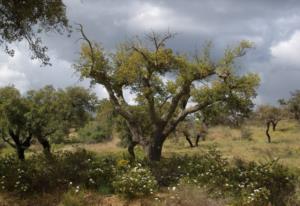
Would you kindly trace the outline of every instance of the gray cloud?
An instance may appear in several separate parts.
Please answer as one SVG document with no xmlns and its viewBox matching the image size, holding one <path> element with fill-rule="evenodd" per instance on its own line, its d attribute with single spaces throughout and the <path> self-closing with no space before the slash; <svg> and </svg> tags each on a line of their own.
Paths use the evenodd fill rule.
<svg viewBox="0 0 300 206">
<path fill-rule="evenodd" d="M 256 47 L 240 62 L 245 71 L 257 72 L 261 75 L 262 81 L 257 100 L 258 103 L 274 103 L 278 98 L 287 97 L 290 91 L 300 88 L 300 61 L 297 57 L 300 46 L 300 1 L 296 0 L 263 0 L 213 0 L 207 1 L 191 0 L 187 1 L 179 0 L 65 0 L 68 14 L 71 23 L 80 23 L 84 25 L 87 35 L 92 39 L 101 43 L 108 51 L 112 51 L 118 43 L 130 38 L 134 35 L 141 35 L 152 30 L 162 32 L 168 29 L 178 33 L 177 37 L 168 44 L 177 51 L 188 52 L 193 52 L 201 47 L 203 43 L 209 40 L 214 41 L 214 56 L 220 56 L 225 47 L 246 38 L 256 43 Z M 19 46 L 19 56 L 11 59 L 4 54 L 0 54 L 0 86 L 9 83 L 13 83 L 24 90 L 41 87 L 46 84 L 53 84 L 58 87 L 64 87 L 69 85 L 78 84 L 88 86 L 88 81 L 78 83 L 78 76 L 73 74 L 74 71 L 71 66 L 78 57 L 80 43 L 76 41 L 79 37 L 78 33 L 74 32 L 71 38 L 52 34 L 44 35 L 44 43 L 49 46 L 49 53 L 52 59 L 53 67 L 49 68 L 39 68 L 38 63 L 31 61 L 24 45 Z M 106 96 L 104 89 L 100 87 L 95 89 L 100 96 Z"/>
</svg>

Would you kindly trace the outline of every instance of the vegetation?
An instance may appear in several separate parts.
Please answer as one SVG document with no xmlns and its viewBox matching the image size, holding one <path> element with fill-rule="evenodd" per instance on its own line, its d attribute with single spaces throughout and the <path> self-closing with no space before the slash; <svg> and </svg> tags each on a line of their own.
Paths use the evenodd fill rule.
<svg viewBox="0 0 300 206">
<path fill-rule="evenodd" d="M 89 79 L 92 84 L 102 84 L 108 93 L 108 99 L 99 100 L 91 90 L 80 87 L 68 87 L 60 90 L 49 85 L 37 90 L 28 91 L 23 94 L 13 86 L 0 87 L 0 203 L 4 205 L 49 205 L 72 206 L 95 205 L 116 205 L 125 200 L 124 206 L 138 200 L 141 205 L 157 206 L 178 205 L 192 206 L 196 205 L 219 206 L 300 206 L 300 168 L 299 147 L 300 91 L 291 92 L 291 98 L 279 100 L 280 106 L 260 105 L 254 109 L 253 103 L 260 80 L 257 74 L 238 72 L 236 62 L 254 45 L 250 42 L 242 41 L 233 47 L 228 47 L 221 58 L 211 57 L 211 43 L 207 44 L 200 53 L 192 56 L 177 52 L 168 46 L 168 41 L 175 36 L 170 33 L 162 34 L 152 33 L 147 35 L 145 40 L 137 38 L 133 41 L 122 44 L 110 55 L 100 45 L 90 40 L 84 32 L 83 25 L 78 26 L 83 41 L 79 60 L 73 65 L 83 79 Z M 45 65 L 50 65 L 47 49 L 42 43 L 41 36 L 43 32 L 55 31 L 59 33 L 70 32 L 65 6 L 62 0 L 12 0 L 8 1 L 0 0 L 0 44 L 9 55 L 13 56 L 14 52 L 9 46 L 14 42 L 27 41 L 32 52 L 32 59 L 38 59 Z M 133 103 L 129 103 L 124 96 L 128 90 L 135 97 Z M 127 152 L 118 146 L 127 146 Z M 270 126 L 273 130 L 271 140 Z M 263 139 L 266 134 L 268 143 Z"/>
<path fill-rule="evenodd" d="M 231 204 L 240 205 L 264 205 L 270 202 L 273 205 L 287 205 L 287 202 L 294 196 L 296 185 L 296 178 L 288 169 L 278 164 L 276 160 L 261 164 L 253 162 L 248 163 L 241 160 L 234 162 L 230 162 L 221 156 L 219 152 L 214 149 L 200 155 L 190 156 L 176 156 L 156 162 L 150 162 L 146 160 L 138 160 L 138 162 L 131 162 L 127 159 L 121 159 L 113 156 L 100 158 L 84 150 L 80 150 L 73 152 L 55 153 L 50 161 L 42 155 L 35 155 L 30 157 L 25 163 L 10 156 L 1 157 L 0 161 L 1 191 L 6 192 L 12 192 L 18 196 L 28 196 L 56 190 L 58 188 L 65 191 L 72 189 L 77 194 L 82 188 L 101 191 L 103 193 L 117 193 L 127 197 L 144 196 L 150 194 L 154 195 L 159 185 L 172 188 L 172 190 L 176 190 L 178 184 L 184 184 L 200 186 L 208 191 L 212 198 L 221 198 L 232 197 Z"/>
<path fill-rule="evenodd" d="M 65 136 L 68 135 L 71 128 L 79 128 L 84 126 L 87 121 L 91 119 L 91 112 L 95 111 L 97 100 L 96 96 L 88 90 L 78 87 L 68 88 L 65 90 L 56 90 L 51 86 L 47 86 L 37 91 L 28 91 L 26 95 L 22 96 L 18 90 L 12 86 L 7 86 L 9 87 L 0 88 L 0 112 L 1 116 L 0 123 L 1 139 L 7 143 L 15 149 L 20 160 L 24 160 L 25 158 L 24 152 L 31 146 L 33 139 L 37 139 L 38 141 L 43 147 L 46 154 L 50 154 L 50 144 L 49 140 L 52 136 L 52 141 L 56 142 L 60 139 L 55 135 L 62 134 Z"/>
<path fill-rule="evenodd" d="M 115 53 L 112 58 L 108 58 L 101 47 L 97 44 L 90 41 L 85 34 L 81 26 L 80 31 L 85 42 L 82 46 L 80 59 L 75 67 L 81 74 L 83 78 L 90 78 L 92 83 L 104 85 L 109 95 L 109 100 L 114 107 L 116 113 L 123 117 L 130 132 L 129 146 L 130 154 L 134 154 L 134 147 L 139 144 L 143 147 L 145 152 L 150 160 L 158 161 L 161 157 L 161 153 L 165 140 L 188 115 L 201 111 L 217 103 L 240 105 L 249 103 L 256 94 L 255 90 L 259 83 L 259 77 L 255 74 L 247 74 L 243 76 L 238 76 L 234 70 L 234 63 L 237 58 L 245 55 L 246 50 L 252 46 L 250 42 L 244 41 L 234 48 L 225 50 L 224 57 L 217 62 L 213 62 L 210 56 L 210 46 L 208 45 L 201 54 L 192 60 L 184 54 L 176 54 L 172 49 L 167 47 L 167 41 L 174 36 L 168 32 L 166 35 L 159 35 L 154 33 L 147 36 L 152 47 L 148 47 L 140 41 L 138 41 L 120 46 Z M 123 93 L 125 88 L 127 88 L 136 95 L 136 105 L 131 105 L 126 102 Z M 208 81 L 211 83 L 204 86 L 196 86 L 203 81 Z M 167 79 L 167 73 L 174 75 L 174 78 Z M 194 102 L 195 106 L 189 106 L 188 102 Z M 168 81 L 163 81 L 165 77 Z"/>
<path fill-rule="evenodd" d="M 7 53 L 12 56 L 14 55 L 14 50 L 9 48 L 9 44 L 16 42 L 20 42 L 23 40 L 27 41 L 32 52 L 32 59 L 39 59 L 43 65 L 49 65 L 49 58 L 46 53 L 48 48 L 42 45 L 42 41 L 39 35 L 44 32 L 54 31 L 61 34 L 65 31 L 70 29 L 66 15 L 65 6 L 61 0 L 25 0 L 21 1 L 17 0 L 5 1 L 7 0 L 0 0 L 0 45 L 4 47 Z"/>
</svg>

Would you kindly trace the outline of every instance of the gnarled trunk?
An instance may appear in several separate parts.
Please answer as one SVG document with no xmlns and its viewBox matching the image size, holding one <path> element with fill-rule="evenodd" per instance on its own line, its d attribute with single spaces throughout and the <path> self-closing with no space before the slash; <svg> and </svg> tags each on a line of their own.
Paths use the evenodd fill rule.
<svg viewBox="0 0 300 206">
<path fill-rule="evenodd" d="M 152 161 L 160 161 L 161 157 L 163 144 L 164 142 L 164 138 L 161 136 L 155 136 L 146 148 L 147 148 L 147 155 L 149 160 Z"/>
</svg>

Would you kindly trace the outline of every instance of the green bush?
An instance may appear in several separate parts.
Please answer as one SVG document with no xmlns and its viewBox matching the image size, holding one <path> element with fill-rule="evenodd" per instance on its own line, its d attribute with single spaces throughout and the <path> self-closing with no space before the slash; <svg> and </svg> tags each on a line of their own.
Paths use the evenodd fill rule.
<svg viewBox="0 0 300 206">
<path fill-rule="evenodd" d="M 125 197 L 129 198 L 145 196 L 151 194 L 152 194 L 156 191 L 158 186 L 155 177 L 152 175 L 150 170 L 146 167 L 142 167 L 142 165 L 138 163 L 134 166 L 127 165 L 129 166 L 128 167 L 124 172 L 124 170 L 117 175 L 113 183 L 113 186 L 116 193 L 120 194 Z"/>
<path fill-rule="evenodd" d="M 112 187 L 111 183 L 114 176 L 114 167 L 115 163 L 113 158 L 98 158 L 84 150 L 79 150 L 75 152 L 70 152 L 56 153 L 51 156 L 51 158 L 46 158 L 43 154 L 33 155 L 24 162 L 18 160 L 13 156 L 10 155 L 0 158 L 0 191 L 9 192 L 13 192 L 21 195 L 25 194 L 29 194 L 48 192 L 59 189 L 65 190 L 71 185 L 81 185 L 87 188 L 101 190 L 101 187 Z"/>
<path fill-rule="evenodd" d="M 80 142 L 89 143 L 94 143 L 103 142 L 111 139 L 112 136 L 111 131 L 110 129 L 104 127 L 100 124 L 98 122 L 92 121 L 91 121 L 78 131 L 79 140 Z"/>
<path fill-rule="evenodd" d="M 185 183 L 193 185 L 200 188 L 204 188 L 211 197 L 228 198 L 232 199 L 232 205 L 244 206 L 261 205 L 266 205 L 270 203 L 275 206 L 285 206 L 289 202 L 294 201 L 298 198 L 293 198 L 298 181 L 294 175 L 286 168 L 279 164 L 277 160 L 273 160 L 263 164 L 252 162 L 245 162 L 241 160 L 230 162 L 226 159 L 216 149 L 212 149 L 200 155 L 188 156 L 174 156 L 170 158 L 163 159 L 159 162 L 150 162 L 146 160 L 139 160 L 132 162 L 126 159 L 118 159 L 112 156 L 108 157 L 98 157 L 84 150 L 80 150 L 73 152 L 67 152 L 55 153 L 51 157 L 47 157 L 42 154 L 31 155 L 26 161 L 21 162 L 11 155 L 0 158 L 0 191 L 5 192 L 12 192 L 18 195 L 24 195 L 50 192 L 56 190 L 66 190 L 76 186 L 99 191 L 105 193 L 112 193 L 113 191 L 128 198 L 138 197 L 154 193 L 159 187 L 177 187 L 178 184 Z"/>
</svg>

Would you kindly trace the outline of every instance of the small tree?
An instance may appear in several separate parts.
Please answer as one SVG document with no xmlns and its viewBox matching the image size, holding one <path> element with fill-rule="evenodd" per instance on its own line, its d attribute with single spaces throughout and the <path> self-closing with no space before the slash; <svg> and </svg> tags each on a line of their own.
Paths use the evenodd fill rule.
<svg viewBox="0 0 300 206">
<path fill-rule="evenodd" d="M 256 114 L 257 118 L 265 123 L 267 128 L 266 129 L 266 135 L 268 139 L 268 142 L 271 143 L 271 137 L 269 133 L 270 126 L 272 126 L 274 132 L 276 129 L 276 125 L 277 127 L 278 122 L 282 120 L 284 113 L 283 115 L 283 110 L 280 108 L 269 105 L 262 105 L 260 106 L 259 106 L 256 112 Z"/>
<path fill-rule="evenodd" d="M 80 30 L 85 43 L 82 45 L 80 58 L 75 67 L 81 74 L 83 78 L 90 78 L 93 84 L 100 84 L 104 86 L 108 92 L 110 101 L 113 105 L 116 112 L 124 118 L 131 134 L 131 140 L 129 146 L 130 153 L 133 154 L 133 149 L 136 144 L 140 144 L 143 148 L 149 159 L 156 161 L 160 160 L 163 145 L 166 139 L 187 116 L 211 106 L 219 102 L 227 103 L 232 98 L 236 98 L 242 101 L 246 98 L 256 96 L 255 88 L 258 86 L 259 80 L 258 76 L 254 74 L 247 74 L 239 77 L 234 71 L 234 65 L 235 59 L 244 55 L 246 50 L 251 47 L 251 43 L 243 40 L 236 48 L 227 48 L 222 59 L 214 63 L 210 57 L 209 46 L 205 48 L 203 53 L 192 59 L 186 55 L 177 53 L 166 45 L 167 41 L 175 35 L 168 33 L 165 35 L 159 35 L 154 33 L 147 36 L 148 44 L 144 44 L 141 40 L 134 41 L 120 46 L 113 55 L 107 56 L 99 45 L 90 41 L 85 34 L 81 26 Z M 124 97 L 124 91 L 126 88 L 136 95 L 135 105 L 129 104 Z M 200 84 L 206 81 L 210 83 L 204 84 Z"/>
</svg>

